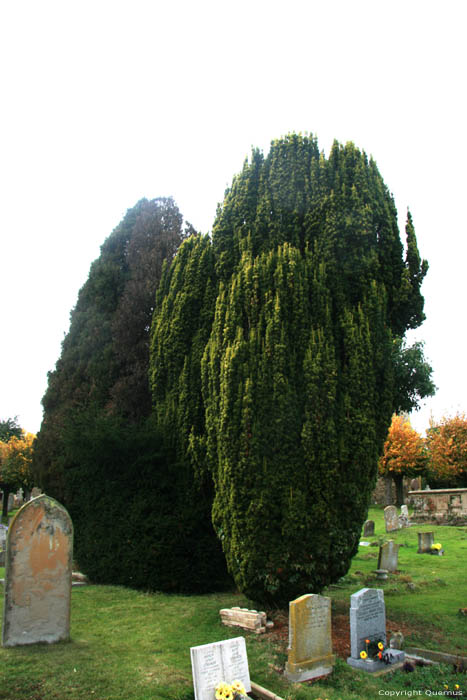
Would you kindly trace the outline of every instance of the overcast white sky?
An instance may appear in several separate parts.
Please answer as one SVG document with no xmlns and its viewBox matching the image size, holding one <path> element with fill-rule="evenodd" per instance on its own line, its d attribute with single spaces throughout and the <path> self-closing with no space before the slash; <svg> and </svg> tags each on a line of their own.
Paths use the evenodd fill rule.
<svg viewBox="0 0 467 700">
<path fill-rule="evenodd" d="M 0 215 L 1 249 L 0 297 L 2 310 L 0 420 L 17 414 L 22 428 L 37 433 L 42 418 L 41 399 L 69 325 L 69 313 L 105 238 L 140 197 L 173 196 L 186 219 L 202 232 L 210 231 L 218 202 L 253 145 L 267 149 L 271 140 L 291 131 L 312 131 L 327 154 L 334 137 L 342 143 L 351 140 L 374 158 L 399 210 L 402 233 L 407 206 L 411 209 L 422 255 L 431 265 L 424 286 L 427 320 L 415 336 L 425 340 L 425 352 L 432 364 L 438 391 L 411 422 L 422 433 L 430 419 L 467 408 L 467 375 L 465 369 L 466 205 L 466 3 L 462 0 L 341 0 L 252 0 L 82 1 L 17 0 L 0 4 Z"/>
</svg>

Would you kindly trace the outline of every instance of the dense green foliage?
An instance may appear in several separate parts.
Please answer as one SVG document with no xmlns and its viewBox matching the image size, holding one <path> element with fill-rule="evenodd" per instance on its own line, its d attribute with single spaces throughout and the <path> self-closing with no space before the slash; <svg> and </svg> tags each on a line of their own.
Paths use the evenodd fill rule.
<svg viewBox="0 0 467 700">
<path fill-rule="evenodd" d="M 22 437 L 22 429 L 18 422 L 18 415 L 13 418 L 9 417 L 9 418 L 0 421 L 0 442 L 8 442 L 10 438 L 14 436 L 18 438 Z"/>
<path fill-rule="evenodd" d="M 237 585 L 252 599 L 285 601 L 308 590 L 317 591 L 346 572 L 356 548 L 376 475 L 377 461 L 400 390 L 396 383 L 394 342 L 401 343 L 406 329 L 417 327 L 424 319 L 420 286 L 428 266 L 418 254 L 412 220 L 408 215 L 406 257 L 400 240 L 394 203 L 373 161 L 352 144 L 334 145 L 327 160 L 313 138 L 292 135 L 273 143 L 266 158 L 256 150 L 234 181 L 217 213 L 212 240 L 196 238 L 184 243 L 160 288 L 152 325 L 151 356 L 151 384 L 156 412 L 178 455 L 205 483 L 214 480 L 213 522 Z"/>
<path fill-rule="evenodd" d="M 190 593 L 219 590 L 232 583 L 227 575 L 221 549 L 210 526 L 204 500 L 191 475 L 164 446 L 164 442 L 150 420 L 135 427 L 120 417 L 88 412 L 74 415 L 72 424 L 67 427 L 64 449 L 67 460 L 65 502 L 73 519 L 75 534 L 74 555 L 81 569 L 87 573 L 93 582 L 120 584 L 142 589 Z"/>
<path fill-rule="evenodd" d="M 92 264 L 88 280 L 81 289 L 55 371 L 50 373 L 48 387 L 43 400 L 44 418 L 35 446 L 35 473 L 40 486 L 67 506 L 75 524 L 75 553 L 80 566 L 94 581 L 118 583 L 151 589 L 186 591 L 210 590 L 226 581 L 225 560 L 210 521 L 212 495 L 206 496 L 205 485 L 196 482 L 191 472 L 178 463 L 176 454 L 150 421 L 151 403 L 148 380 L 149 332 L 157 287 L 161 278 L 164 261 L 171 261 L 182 240 L 194 230 L 183 231 L 183 217 L 171 198 L 142 201 L 132 208 L 102 246 L 100 257 Z"/>
</svg>

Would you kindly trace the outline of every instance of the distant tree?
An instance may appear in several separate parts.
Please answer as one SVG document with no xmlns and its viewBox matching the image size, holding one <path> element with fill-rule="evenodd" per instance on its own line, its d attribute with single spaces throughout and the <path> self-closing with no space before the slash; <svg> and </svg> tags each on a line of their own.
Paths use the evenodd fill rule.
<svg viewBox="0 0 467 700">
<path fill-rule="evenodd" d="M 396 503 L 399 507 L 404 503 L 403 482 L 403 477 L 415 477 L 426 472 L 428 456 L 424 440 L 412 427 L 407 416 L 399 415 L 393 415 L 387 439 L 384 445 L 383 452 L 378 464 L 380 475 L 392 478 L 396 488 Z"/>
<path fill-rule="evenodd" d="M 467 487 L 467 417 L 461 412 L 452 417 L 446 417 L 438 422 L 432 421 L 428 430 L 426 439 L 429 456 L 428 472 L 430 483 L 442 487 L 458 487 L 463 488 Z"/>
<path fill-rule="evenodd" d="M 424 343 L 419 341 L 408 347 L 404 339 L 396 337 L 393 342 L 394 382 L 394 397 L 393 406 L 396 413 L 408 413 L 419 409 L 421 400 L 435 394 L 437 388 L 432 380 L 432 368 L 424 356 Z"/>
<path fill-rule="evenodd" d="M 0 488 L 3 493 L 3 504 L 2 517 L 7 518 L 8 498 L 10 493 L 17 490 L 21 487 L 27 490 L 31 489 L 33 485 L 32 463 L 33 449 L 33 444 L 35 439 L 35 435 L 21 431 L 21 437 L 15 435 L 11 436 L 8 442 L 0 442 Z"/>
<path fill-rule="evenodd" d="M 13 418 L 8 418 L 4 420 L 0 421 L 0 441 L 7 442 L 12 436 L 21 437 L 23 431 L 22 430 L 18 422 L 18 415 Z"/>
</svg>

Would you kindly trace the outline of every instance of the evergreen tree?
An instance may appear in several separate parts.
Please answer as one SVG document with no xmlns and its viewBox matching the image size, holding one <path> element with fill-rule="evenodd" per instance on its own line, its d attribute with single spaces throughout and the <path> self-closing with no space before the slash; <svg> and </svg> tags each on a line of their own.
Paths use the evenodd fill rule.
<svg viewBox="0 0 467 700">
<path fill-rule="evenodd" d="M 377 462 L 400 390 L 396 384 L 394 342 L 423 321 L 423 299 L 419 289 L 428 265 L 419 258 L 412 221 L 407 224 L 407 255 L 400 240 L 395 205 L 373 161 L 351 144 L 334 144 L 328 159 L 319 151 L 315 138 L 293 134 L 272 143 L 267 157 L 255 149 L 226 194 L 213 227 L 212 245 L 204 241 L 202 266 L 199 243 L 181 249 L 160 291 L 152 328 L 151 378 L 155 406 L 171 416 L 173 443 L 192 469 L 208 467 L 214 483 L 213 522 L 235 581 L 248 596 L 261 601 L 286 601 L 306 590 L 318 591 L 345 573 L 355 552 L 377 472 Z M 193 280 L 185 281 L 182 271 L 195 265 L 201 285 L 196 293 L 200 305 L 193 313 Z"/>
<path fill-rule="evenodd" d="M 81 289 L 55 371 L 49 374 L 49 384 L 43 400 L 44 416 L 35 451 L 35 469 L 41 486 L 67 506 L 75 524 L 75 551 L 80 565 L 96 582 L 120 583 L 143 588 L 186 592 L 212 590 L 228 581 L 222 550 L 210 524 L 212 493 L 205 494 L 206 484 L 199 484 L 179 460 L 176 452 L 153 421 L 148 377 L 149 355 L 149 334 L 157 287 L 163 275 L 164 262 L 170 262 L 184 238 L 194 230 L 189 225 L 183 231 L 183 218 L 171 198 L 139 201 L 102 245 L 100 257 L 92 264 L 88 280 Z"/>
<path fill-rule="evenodd" d="M 95 407 L 104 412 L 124 416 L 133 422 L 145 419 L 151 412 L 150 392 L 147 379 L 149 332 L 155 293 L 160 278 L 163 259 L 172 258 L 183 237 L 182 217 L 172 199 L 158 199 L 150 201 L 143 199 L 127 212 L 123 220 L 102 245 L 100 257 L 91 265 L 88 279 L 79 292 L 77 304 L 71 313 L 70 329 L 62 344 L 62 351 L 54 371 L 49 373 L 47 390 L 43 398 L 44 417 L 36 442 L 34 462 L 38 480 L 50 494 L 62 499 L 65 486 L 63 479 L 66 466 L 64 462 L 63 433 L 67 418 L 78 412 Z"/>
</svg>

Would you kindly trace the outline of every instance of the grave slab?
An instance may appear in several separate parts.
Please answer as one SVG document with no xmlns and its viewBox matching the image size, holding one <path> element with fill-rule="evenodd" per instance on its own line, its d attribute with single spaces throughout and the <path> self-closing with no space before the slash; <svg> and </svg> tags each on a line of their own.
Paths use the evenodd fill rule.
<svg viewBox="0 0 467 700">
<path fill-rule="evenodd" d="M 41 495 L 25 504 L 15 515 L 9 528 L 7 539 L 5 577 L 5 597 L 3 614 L 2 643 L 4 647 L 44 642 L 50 643 L 69 639 L 72 559 L 72 548 L 73 528 L 71 519 L 65 508 L 55 500 L 45 495 Z"/>
</svg>

